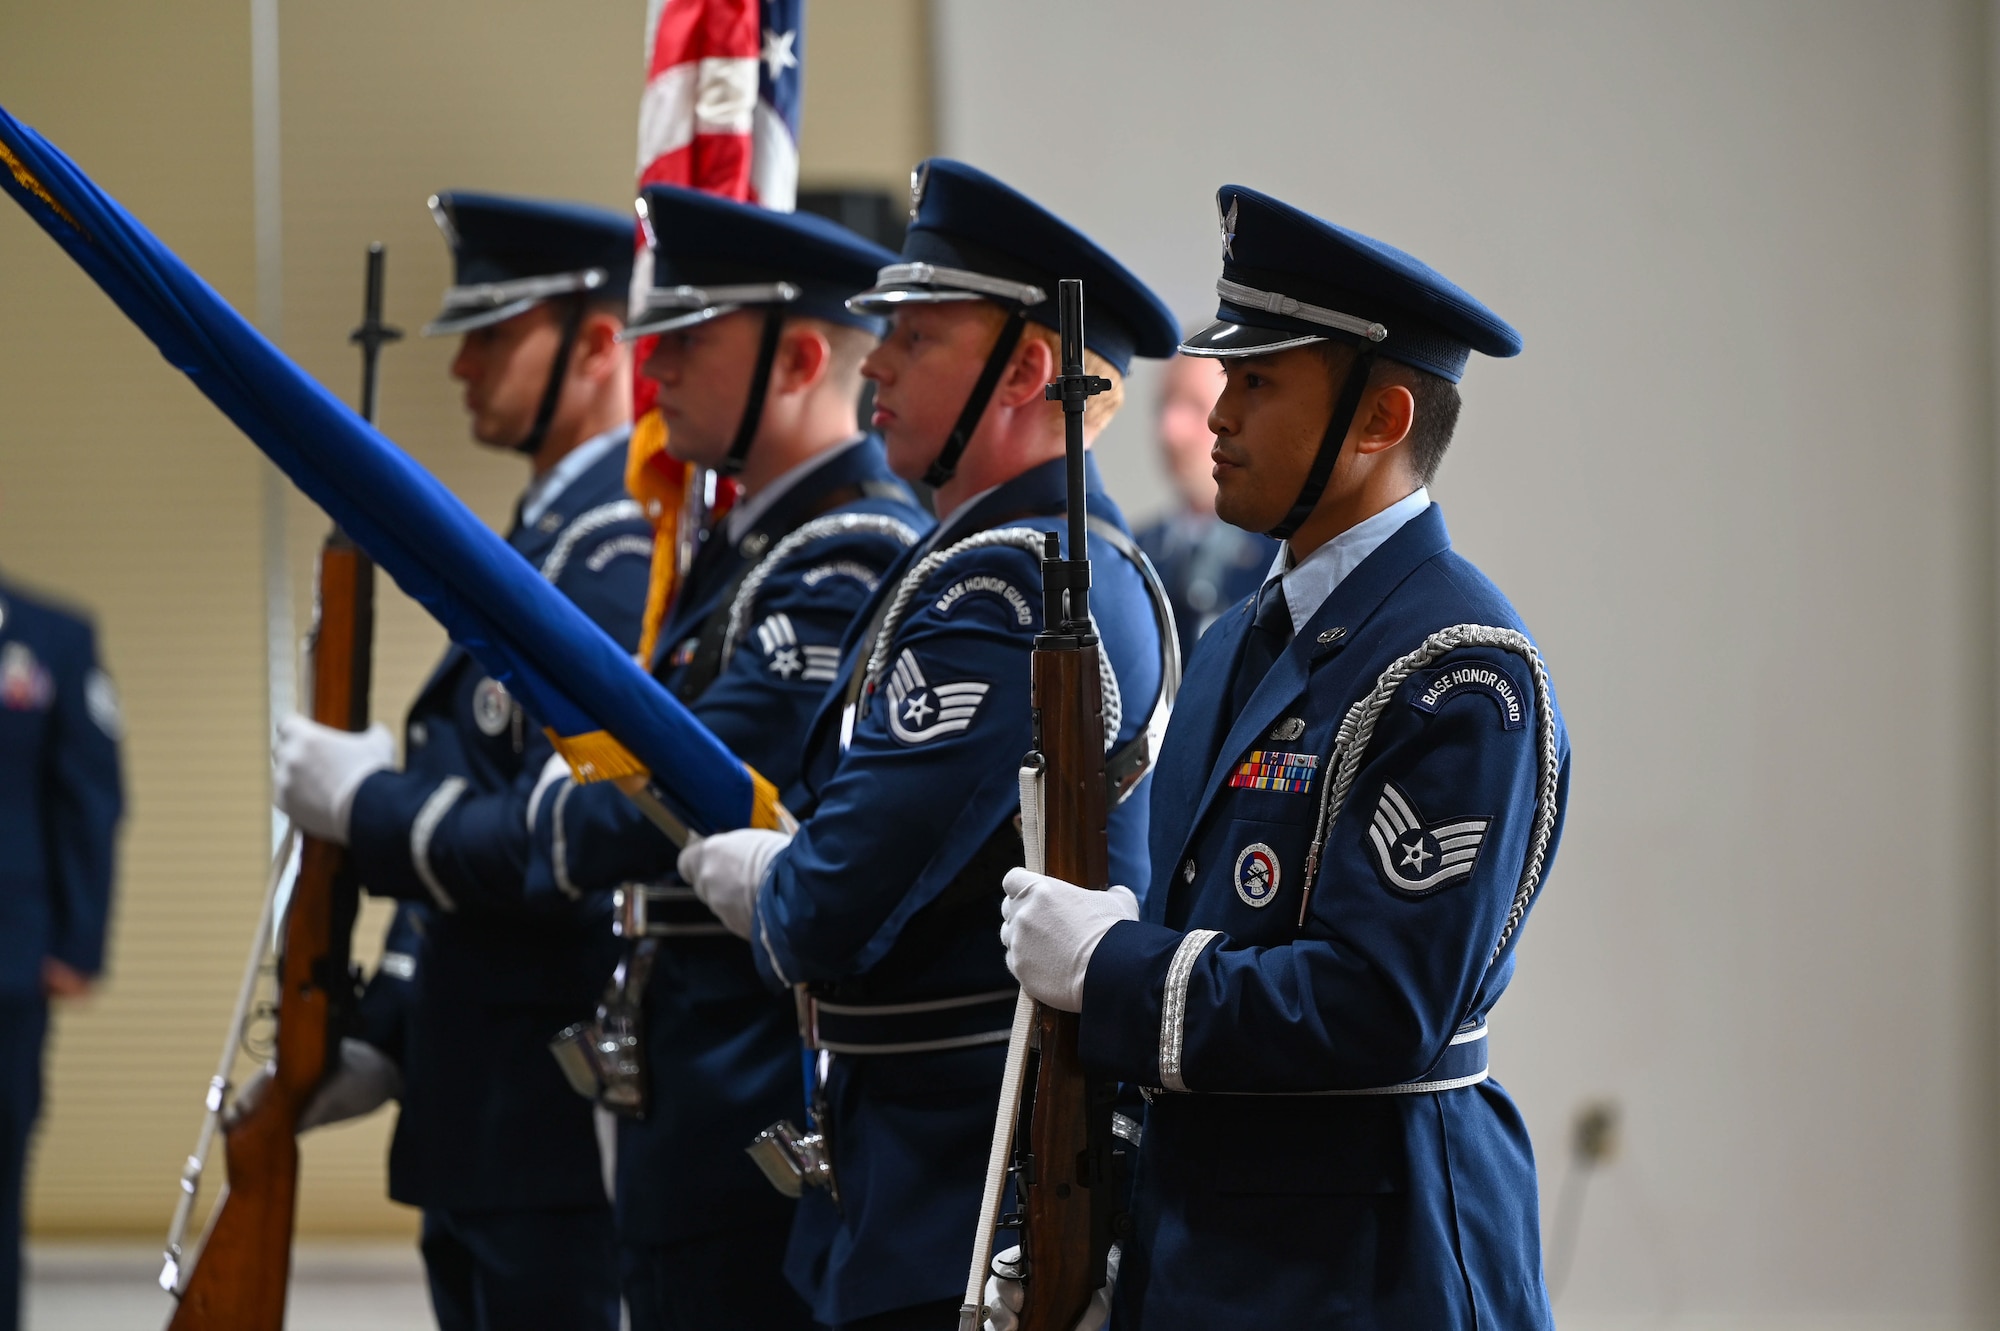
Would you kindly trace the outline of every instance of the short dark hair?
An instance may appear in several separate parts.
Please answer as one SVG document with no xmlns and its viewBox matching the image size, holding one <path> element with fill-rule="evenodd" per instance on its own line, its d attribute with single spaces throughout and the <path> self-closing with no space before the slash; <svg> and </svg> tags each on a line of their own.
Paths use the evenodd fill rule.
<svg viewBox="0 0 2000 1331">
<path fill-rule="evenodd" d="M 1462 401 L 1457 385 L 1437 375 L 1403 363 L 1378 359 L 1371 380 L 1375 384 L 1398 383 L 1412 391 L 1415 408 L 1409 433 L 1405 441 L 1412 470 L 1421 484 L 1428 486 L 1435 477 L 1455 431 Z M 1333 377 L 1334 393 L 1339 394 L 1354 350 L 1347 344 L 1329 340 L 1315 344 Z"/>
</svg>

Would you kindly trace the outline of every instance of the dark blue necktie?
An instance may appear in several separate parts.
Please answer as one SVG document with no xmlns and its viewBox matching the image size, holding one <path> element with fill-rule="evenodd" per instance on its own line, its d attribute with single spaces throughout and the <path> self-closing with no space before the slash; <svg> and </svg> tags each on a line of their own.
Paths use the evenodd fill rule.
<svg viewBox="0 0 2000 1331">
<path fill-rule="evenodd" d="M 1273 578 L 1259 591 L 1254 615 L 1232 685 L 1231 704 L 1232 715 L 1240 715 L 1259 684 L 1293 637 L 1293 625 L 1281 578 Z"/>
</svg>

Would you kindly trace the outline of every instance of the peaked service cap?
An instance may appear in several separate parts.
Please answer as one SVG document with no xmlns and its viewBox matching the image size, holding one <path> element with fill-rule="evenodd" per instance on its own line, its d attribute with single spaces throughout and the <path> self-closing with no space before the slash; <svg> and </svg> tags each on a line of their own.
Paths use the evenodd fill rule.
<svg viewBox="0 0 2000 1331">
<path fill-rule="evenodd" d="M 423 329 L 425 336 L 464 332 L 504 321 L 551 297 L 577 292 L 606 292 L 620 296 L 630 285 L 635 239 L 632 219 L 616 212 L 583 204 L 449 190 L 430 197 L 430 211 L 454 256 L 454 285 L 446 291 L 440 315 Z"/>
<path fill-rule="evenodd" d="M 871 285 L 879 268 L 896 260 L 896 254 L 829 220 L 808 213 L 780 212 L 676 186 L 651 186 L 640 198 L 641 218 L 654 259 L 653 287 L 645 296 L 644 314 L 626 330 L 627 337 L 666 332 L 703 322 L 748 306 L 781 306 L 788 312 L 881 332 L 883 323 L 877 315 L 849 310 L 846 300 Z"/>
<path fill-rule="evenodd" d="M 1013 188 L 975 168 L 953 159 L 931 158 L 912 172 L 911 219 L 899 262 L 883 267 L 873 287 L 850 302 L 857 309 L 885 315 L 903 304 L 985 299 L 1025 308 L 1030 321 L 1058 328 L 1057 282 L 1064 278 L 1082 279 L 1085 288 L 1085 343 L 1124 374 L 1134 356 L 1171 357 L 1178 339 L 1178 327 L 1170 310 L 1148 286 L 1086 235 Z"/>
<path fill-rule="evenodd" d="M 1403 251 L 1245 187 L 1228 184 L 1217 192 L 1217 206 L 1223 234 L 1223 273 L 1216 286 L 1220 301 L 1215 321 L 1185 340 L 1180 349 L 1187 355 L 1224 358 L 1267 353 L 1326 340 L 1373 345 L 1379 355 L 1458 382 L 1472 350 L 1504 359 L 1522 350 L 1521 336 L 1494 312 L 1427 265 Z"/>
</svg>

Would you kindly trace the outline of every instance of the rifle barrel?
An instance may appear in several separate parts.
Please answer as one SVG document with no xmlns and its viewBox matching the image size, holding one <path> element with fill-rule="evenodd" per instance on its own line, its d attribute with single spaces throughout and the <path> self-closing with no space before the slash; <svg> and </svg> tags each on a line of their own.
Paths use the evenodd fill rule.
<svg viewBox="0 0 2000 1331">
<path fill-rule="evenodd" d="M 1082 281 L 1062 278 L 1059 283 L 1059 310 L 1067 480 L 1067 517 L 1070 564 L 1082 566 L 1080 578 L 1073 576 L 1069 587 L 1068 626 L 1076 633 L 1089 632 L 1086 482 L 1085 473 L 1084 412 L 1087 398 L 1094 390 L 1083 364 L 1084 305 Z"/>
<path fill-rule="evenodd" d="M 362 375 L 359 412 L 363 418 L 373 424 L 376 417 L 378 402 L 378 363 L 381 346 L 402 339 L 402 330 L 383 322 L 382 315 L 386 250 L 381 242 L 371 242 L 367 252 L 363 322 L 352 331 L 348 340 L 362 350 Z"/>
</svg>

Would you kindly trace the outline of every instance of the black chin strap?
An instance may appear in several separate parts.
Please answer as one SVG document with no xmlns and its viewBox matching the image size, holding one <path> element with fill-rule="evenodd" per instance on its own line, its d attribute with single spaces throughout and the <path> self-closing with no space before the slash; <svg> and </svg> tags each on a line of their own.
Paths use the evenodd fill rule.
<svg viewBox="0 0 2000 1331">
<path fill-rule="evenodd" d="M 515 446 L 515 451 L 532 457 L 542 446 L 561 397 L 575 341 L 579 333 L 585 312 L 585 301 L 579 297 L 569 302 L 560 340 L 534 422 L 529 431 Z"/>
<path fill-rule="evenodd" d="M 1371 351 L 1357 354 L 1349 369 L 1312 466 L 1297 498 L 1281 522 L 1266 532 L 1273 540 L 1287 540 L 1310 517 L 1323 495 L 1347 433 L 1352 424 L 1375 361 L 1375 354 Z"/>
<path fill-rule="evenodd" d="M 734 439 L 727 453 L 715 468 L 721 475 L 733 477 L 740 473 L 760 425 L 784 320 L 780 307 L 771 306 L 766 309 L 758 354 L 745 407 Z"/>
<path fill-rule="evenodd" d="M 935 489 L 951 479 L 989 402 L 1001 375 L 1020 339 L 1027 319 L 1027 307 L 1018 305 L 1009 315 L 955 424 L 942 449 L 923 477 L 924 483 Z"/>
</svg>

